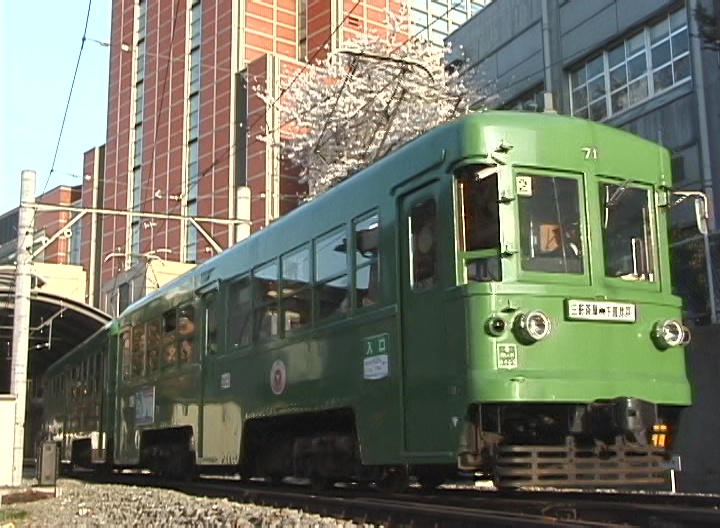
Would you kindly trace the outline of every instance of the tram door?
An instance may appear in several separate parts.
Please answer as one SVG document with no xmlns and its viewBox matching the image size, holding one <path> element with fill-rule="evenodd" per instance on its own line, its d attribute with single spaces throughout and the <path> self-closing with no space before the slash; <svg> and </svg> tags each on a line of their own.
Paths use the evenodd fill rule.
<svg viewBox="0 0 720 528">
<path fill-rule="evenodd" d="M 212 427 L 213 410 L 217 405 L 217 397 L 213 390 L 214 386 L 213 381 L 215 377 L 215 367 L 217 351 L 217 316 L 216 312 L 217 298 L 217 290 L 206 291 L 201 295 L 202 323 L 200 336 L 201 340 L 199 350 L 202 355 L 201 390 L 201 402 L 199 415 L 200 431 L 199 440 L 197 448 L 199 461 L 207 461 L 208 456 L 211 456 L 213 432 Z"/>
<path fill-rule="evenodd" d="M 444 307 L 448 278 L 451 273 L 452 213 L 443 209 L 445 205 L 439 193 L 441 186 L 436 182 L 402 197 L 400 208 L 400 266 L 401 302 L 404 441 L 406 451 L 427 454 L 430 460 L 434 456 L 447 456 L 453 448 L 454 428 L 450 414 L 453 361 L 447 350 L 448 339 Z"/>
</svg>

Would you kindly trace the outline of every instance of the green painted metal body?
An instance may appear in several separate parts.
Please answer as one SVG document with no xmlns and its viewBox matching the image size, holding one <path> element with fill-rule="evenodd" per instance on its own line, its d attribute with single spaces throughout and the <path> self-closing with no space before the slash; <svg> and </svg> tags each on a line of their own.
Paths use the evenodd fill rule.
<svg viewBox="0 0 720 528">
<path fill-rule="evenodd" d="M 55 440 L 60 442 L 62 459 L 70 462 L 72 454 L 72 442 L 79 440 L 89 441 L 91 449 L 91 462 L 97 462 L 106 458 L 108 439 L 113 437 L 113 430 L 115 426 L 114 399 L 116 381 L 113 377 L 115 356 L 107 351 L 116 333 L 116 323 L 111 322 L 80 344 L 71 352 L 52 365 L 44 374 L 43 421 L 44 440 Z"/>
<path fill-rule="evenodd" d="M 127 380 L 118 375 L 115 426 L 115 461 L 123 465 L 139 461 L 139 432 L 156 428 L 192 426 L 199 464 L 222 465 L 239 463 L 244 428 L 252 421 L 276 416 L 345 408 L 354 410 L 363 464 L 454 464 L 463 419 L 470 404 L 488 402 L 585 402 L 629 396 L 660 404 L 683 406 L 691 403 L 681 347 L 660 351 L 649 338 L 656 321 L 680 317 L 680 300 L 671 294 L 664 188 L 670 186 L 670 159 L 665 149 L 622 131 L 574 118 L 507 112 L 490 112 L 472 115 L 429 132 L 306 205 L 131 306 L 118 320 L 118 328 L 159 317 L 168 309 L 192 302 L 196 308 L 198 361 Z M 339 226 L 345 229 L 350 240 L 353 220 L 373 211 L 379 213 L 379 304 L 280 333 L 275 337 L 237 347 L 229 338 L 239 315 L 230 309 L 230 285 L 235 279 Z M 570 175 L 580 181 L 585 273 L 572 275 L 522 271 L 516 178 L 518 174 Z M 630 282 L 604 276 L 599 180 L 620 183 L 630 180 L 651 190 L 657 251 L 655 282 Z M 457 194 L 454 171 L 466 164 L 498 165 L 502 282 L 470 282 L 465 277 L 465 254 L 458 248 Z M 434 288 L 416 292 L 410 285 L 409 215 L 414 202 L 433 196 L 438 208 L 438 279 Z M 540 309 L 550 316 L 553 328 L 549 338 L 531 345 L 521 344 L 511 331 L 494 338 L 486 330 L 486 322 L 492 313 L 511 322 L 515 314 Z M 564 312 L 566 299 L 601 300 L 634 303 L 638 314 L 635 323 L 568 320 Z M 205 347 L 203 300 L 210 293 L 217 303 L 218 333 L 216 349 Z M 135 406 L 139 394 L 153 400 L 152 420 L 138 426 Z M 513 368 L 498 367 L 503 344 L 518 346 Z"/>
</svg>

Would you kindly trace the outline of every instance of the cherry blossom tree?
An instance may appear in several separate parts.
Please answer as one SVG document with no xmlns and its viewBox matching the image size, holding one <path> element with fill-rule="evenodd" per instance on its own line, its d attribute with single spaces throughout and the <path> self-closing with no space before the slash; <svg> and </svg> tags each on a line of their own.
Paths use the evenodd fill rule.
<svg viewBox="0 0 720 528">
<path fill-rule="evenodd" d="M 255 88 L 266 103 L 279 109 L 282 123 L 280 148 L 282 157 L 300 169 L 302 182 L 307 183 L 309 200 L 426 131 L 467 112 L 470 104 L 475 108 L 482 106 L 488 95 L 467 89 L 460 80 L 458 68 L 449 68 L 444 60 L 448 50 L 414 38 L 407 38 L 406 17 L 399 19 L 388 15 L 388 35 L 366 34 L 345 42 L 343 46 L 331 52 L 322 60 L 302 70 L 299 75 L 291 75 L 278 100 L 273 100 L 260 86 Z M 269 143 L 278 135 L 268 132 L 262 139 Z"/>
</svg>

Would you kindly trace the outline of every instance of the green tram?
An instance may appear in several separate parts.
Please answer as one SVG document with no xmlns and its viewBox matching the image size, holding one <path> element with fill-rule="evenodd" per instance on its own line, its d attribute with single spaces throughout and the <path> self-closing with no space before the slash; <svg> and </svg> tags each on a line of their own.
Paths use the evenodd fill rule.
<svg viewBox="0 0 720 528">
<path fill-rule="evenodd" d="M 288 476 L 308 478 L 318 487 L 339 481 L 359 481 L 393 489 L 413 478 L 430 488 L 461 472 L 490 475 L 500 486 L 648 484 L 662 482 L 678 412 L 691 401 L 683 348 L 691 335 L 681 322 L 681 301 L 671 293 L 667 232 L 669 208 L 674 204 L 668 151 L 627 132 L 565 116 L 506 112 L 473 114 L 430 131 L 259 232 L 130 306 L 114 323 L 47 372 L 47 385 L 57 388 L 52 421 L 74 464 L 102 461 L 114 467 L 142 467 L 177 478 L 199 472 L 230 472 L 277 481 Z M 58 407 L 74 408 L 69 394 L 94 356 L 102 357 L 105 391 L 97 391 L 98 431 L 76 430 Z"/>
</svg>

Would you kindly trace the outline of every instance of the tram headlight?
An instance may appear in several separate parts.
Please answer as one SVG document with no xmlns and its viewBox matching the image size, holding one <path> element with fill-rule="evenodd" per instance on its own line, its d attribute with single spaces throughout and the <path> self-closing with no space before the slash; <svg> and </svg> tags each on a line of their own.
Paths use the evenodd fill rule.
<svg viewBox="0 0 720 528">
<path fill-rule="evenodd" d="M 682 346 L 687 346 L 691 342 L 692 336 L 691 332 L 689 328 L 685 326 L 683 326 L 683 337 Z"/>
<path fill-rule="evenodd" d="M 532 342 L 539 341 L 547 337 L 551 331 L 551 322 L 548 316 L 543 312 L 539 310 L 535 310 L 523 315 L 518 318 L 517 327 L 520 337 Z"/>
<path fill-rule="evenodd" d="M 664 349 L 682 345 L 685 339 L 685 327 L 679 322 L 675 320 L 666 320 L 656 323 L 653 333 L 653 339 L 660 348 Z"/>
<path fill-rule="evenodd" d="M 504 319 L 498 315 L 494 315 L 487 320 L 486 325 L 486 330 L 491 336 L 498 337 L 503 334 L 505 330 L 507 325 Z"/>
</svg>

